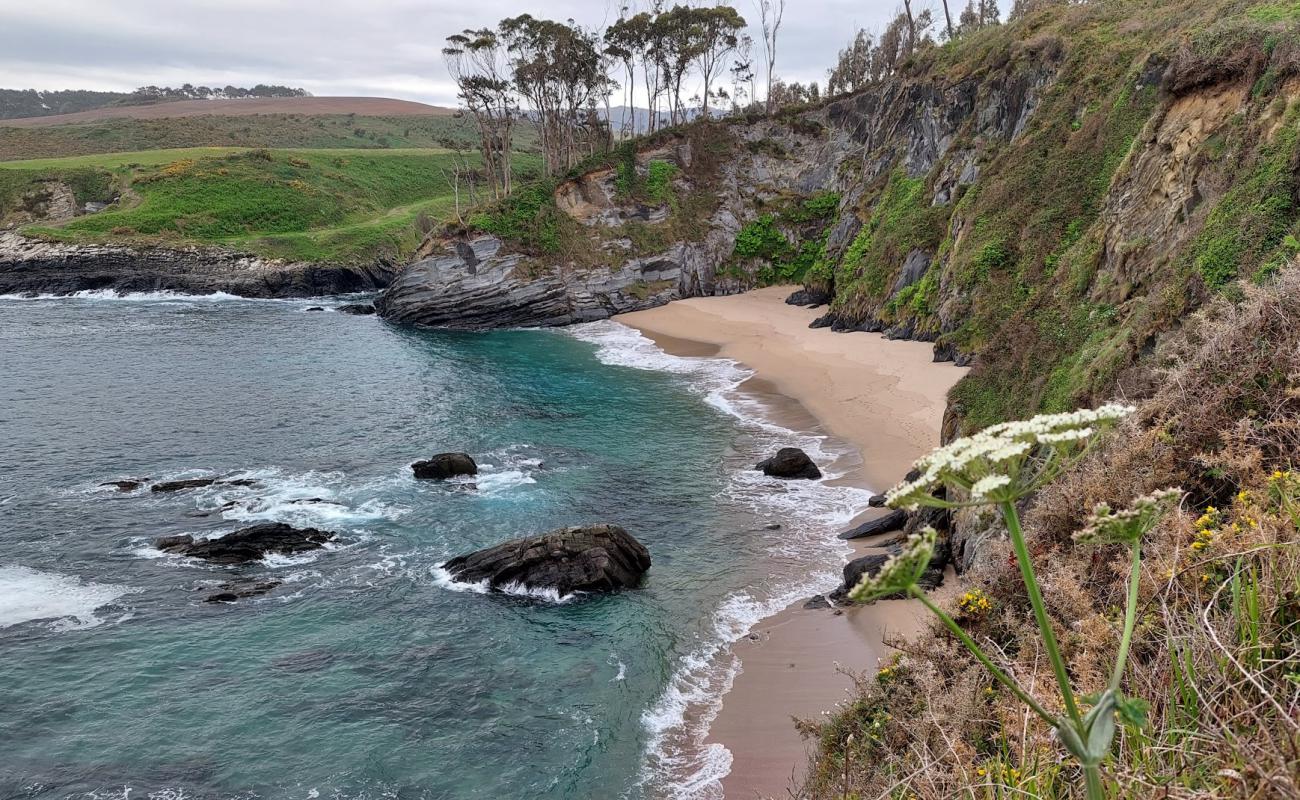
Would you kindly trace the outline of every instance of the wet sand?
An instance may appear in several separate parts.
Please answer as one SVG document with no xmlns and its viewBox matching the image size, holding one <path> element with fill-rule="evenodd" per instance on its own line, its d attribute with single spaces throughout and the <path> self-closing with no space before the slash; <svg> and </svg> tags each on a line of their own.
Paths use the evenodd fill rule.
<svg viewBox="0 0 1300 800">
<path fill-rule="evenodd" d="M 930 343 L 889 341 L 879 334 L 839 333 L 806 327 L 821 312 L 783 304 L 790 287 L 776 287 L 734 296 L 690 299 L 616 318 L 640 331 L 669 353 L 687 356 L 720 356 L 740 361 L 757 373 L 743 388 L 764 395 L 786 426 L 797 429 L 817 429 L 854 445 L 861 454 L 862 466 L 839 480 L 881 492 L 901 479 L 915 459 L 938 444 L 947 391 L 967 370 L 933 361 Z M 732 769 L 722 783 L 727 800 L 792 797 L 808 763 L 809 746 L 796 731 L 793 718 L 814 719 L 847 697 L 853 682 L 841 669 L 869 671 L 889 652 L 882 639 L 917 632 L 925 622 L 924 609 L 915 602 L 887 601 L 837 614 L 828 609 L 804 609 L 799 603 L 762 622 L 733 649 L 743 664 L 710 731 L 709 741 L 723 744 L 733 755 Z M 872 542 L 855 543 L 855 555 L 869 552 Z M 883 512 L 872 509 L 863 519 Z"/>
</svg>

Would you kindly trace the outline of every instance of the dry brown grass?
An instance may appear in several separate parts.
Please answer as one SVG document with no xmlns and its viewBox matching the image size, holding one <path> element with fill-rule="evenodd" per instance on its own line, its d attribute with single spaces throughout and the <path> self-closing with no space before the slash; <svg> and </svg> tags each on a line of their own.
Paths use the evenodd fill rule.
<svg viewBox="0 0 1300 800">
<path fill-rule="evenodd" d="M 1221 298 L 1208 306 L 1121 381 L 1123 398 L 1139 403 L 1139 413 L 1092 457 L 1039 495 L 1027 510 L 1026 524 L 1041 583 L 1076 685 L 1086 692 L 1102 689 L 1118 638 L 1124 583 L 1120 552 L 1076 547 L 1070 539 L 1093 504 L 1104 501 L 1120 507 L 1139 494 L 1174 484 L 1188 491 L 1182 509 L 1150 534 L 1145 547 L 1139 622 L 1123 686 L 1126 693 L 1151 703 L 1148 728 L 1123 728 L 1109 771 L 1113 796 L 1129 798 L 1300 798 L 1300 512 L 1300 476 L 1277 478 L 1273 472 L 1300 465 L 1300 271 L 1292 267 L 1269 288 L 1245 287 L 1236 302 Z M 886 676 L 860 675 L 858 699 L 823 724 L 808 727 L 822 746 L 803 794 L 817 798 L 1048 798 L 1077 796 L 1082 784 L 1048 729 L 1002 692 L 957 643 L 937 630 L 917 641 L 899 644 L 905 655 Z M 1010 552 L 997 542 L 965 577 L 996 600 L 992 612 L 962 618 L 966 628 L 1052 708 L 1053 683 Z"/>
</svg>

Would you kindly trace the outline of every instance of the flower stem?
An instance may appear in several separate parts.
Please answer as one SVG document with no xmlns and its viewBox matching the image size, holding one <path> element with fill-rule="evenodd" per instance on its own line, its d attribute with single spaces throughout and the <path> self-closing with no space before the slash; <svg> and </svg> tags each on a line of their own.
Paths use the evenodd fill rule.
<svg viewBox="0 0 1300 800">
<path fill-rule="evenodd" d="M 1124 670 L 1136 621 L 1136 614 L 1140 580 L 1141 555 L 1140 542 L 1133 542 L 1132 547 L 1132 558 L 1130 576 L 1127 591 L 1125 619 L 1116 662 L 1111 678 L 1109 688 L 1113 691 L 1118 691 Z"/>
<path fill-rule="evenodd" d="M 944 624 L 999 682 L 1009 689 L 1023 702 L 1051 726 L 1055 727 L 1057 722 L 1035 699 L 1022 689 L 1016 681 L 995 665 L 991 659 L 957 623 L 945 612 L 932 602 L 923 590 L 914 584 L 908 587 L 909 593 L 924 604 Z"/>
<path fill-rule="evenodd" d="M 1087 795 L 1090 800 L 1105 800 L 1105 792 L 1100 770 L 1099 765 L 1095 764 L 1088 764 L 1083 766 L 1086 784 Z"/>
<path fill-rule="evenodd" d="M 1048 656 L 1053 668 L 1067 713 L 1077 730 L 1084 731 L 1082 719 L 1072 688 L 1069 677 L 1047 614 L 1046 608 L 1038 585 L 1015 505 L 1013 501 L 1005 501 L 999 504 L 1007 525 L 1023 579 Z"/>
</svg>

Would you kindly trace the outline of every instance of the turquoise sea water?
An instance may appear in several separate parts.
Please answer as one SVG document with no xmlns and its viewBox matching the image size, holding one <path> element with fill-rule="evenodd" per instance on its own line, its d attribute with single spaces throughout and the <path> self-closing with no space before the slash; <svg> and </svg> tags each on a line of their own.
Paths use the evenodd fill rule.
<svg viewBox="0 0 1300 800">
<path fill-rule="evenodd" d="M 766 423 L 762 405 L 735 389 L 747 373 L 730 361 L 670 358 L 631 330 L 608 321 L 568 331 L 434 332 L 394 328 L 374 318 L 304 310 L 312 303 L 159 296 L 0 301 L 0 798 L 715 798 L 730 755 L 700 743 L 735 666 L 725 647 L 765 614 L 833 583 L 839 552 L 833 530 L 865 505 L 865 492 L 819 484 L 782 484 L 746 469 L 778 444 L 800 444 L 830 464 L 838 455 L 827 441 Z M 436 567 L 450 556 L 515 536 L 596 520 L 621 523 L 649 547 L 655 563 L 642 590 L 557 603 L 538 598 L 483 594 L 445 580 Z M 338 531 L 341 543 L 326 551 L 239 568 L 216 567 L 156 552 L 149 542 L 166 533 L 217 535 L 266 519 Z M 407 465 L 444 449 L 470 451 L 484 467 L 475 487 L 414 481 Z M 122 478 L 172 479 L 215 475 L 253 478 L 255 487 L 218 487 L 174 494 L 122 493 L 98 485 Z M 214 585 L 234 578 L 280 579 L 271 594 L 230 605 L 202 602 Z"/>
</svg>

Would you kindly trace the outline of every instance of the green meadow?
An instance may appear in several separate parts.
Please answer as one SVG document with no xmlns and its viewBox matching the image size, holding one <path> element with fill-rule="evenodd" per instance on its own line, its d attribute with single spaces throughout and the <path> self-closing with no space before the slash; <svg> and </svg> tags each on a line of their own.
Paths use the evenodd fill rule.
<svg viewBox="0 0 1300 800">
<path fill-rule="evenodd" d="M 0 218 L 21 208 L 21 198 L 43 181 L 60 180 L 71 187 L 79 203 L 120 198 L 109 210 L 76 218 L 61 225 L 24 227 L 25 233 L 62 241 L 224 245 L 270 257 L 309 261 L 360 262 L 379 257 L 400 258 L 413 251 L 430 225 L 455 217 L 454 176 L 458 164 L 464 172 L 464 157 L 446 149 L 422 148 L 384 150 L 348 148 L 282 149 L 198 147 L 0 162 Z M 514 164 L 520 175 L 537 174 L 541 161 L 533 154 L 518 154 Z M 467 189 L 462 178 L 462 209 L 468 205 Z"/>
</svg>

